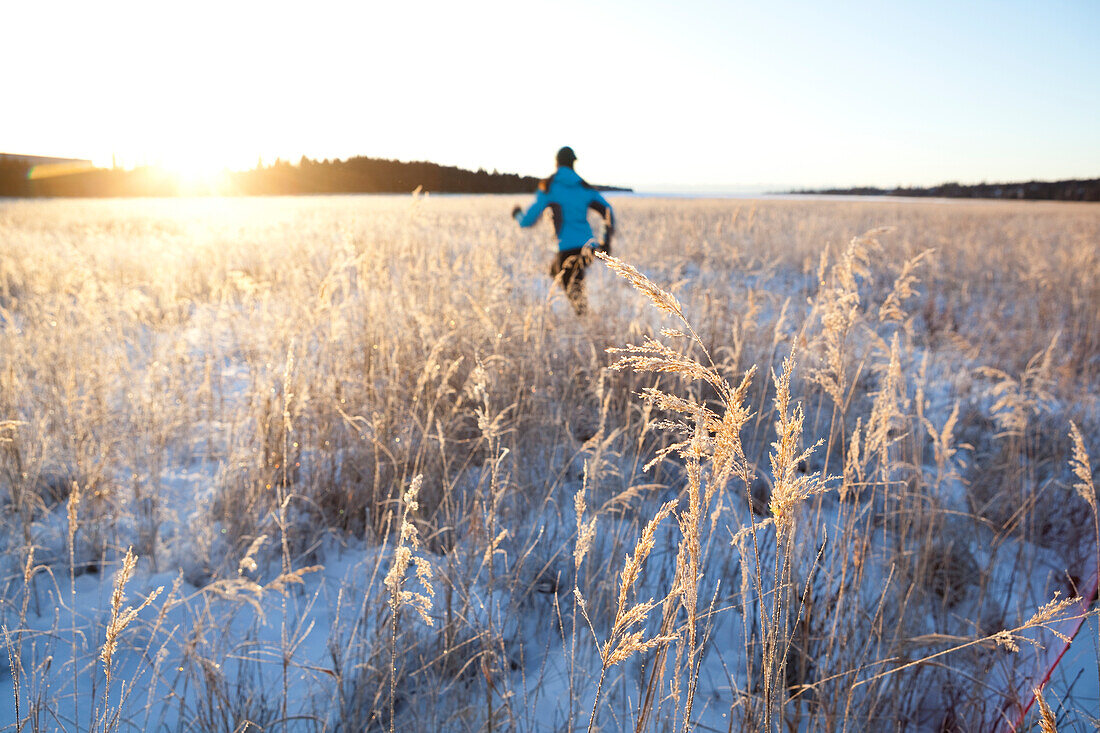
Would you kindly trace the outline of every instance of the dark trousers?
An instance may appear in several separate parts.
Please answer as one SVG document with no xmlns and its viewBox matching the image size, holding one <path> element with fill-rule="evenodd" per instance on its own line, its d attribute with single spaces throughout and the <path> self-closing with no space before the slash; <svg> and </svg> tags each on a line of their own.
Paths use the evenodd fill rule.
<svg viewBox="0 0 1100 733">
<path fill-rule="evenodd" d="M 559 277 L 567 298 L 578 316 L 588 313 L 587 300 L 584 288 L 585 269 L 592 259 L 590 251 L 586 252 L 584 248 L 577 248 L 558 252 L 551 264 L 550 274 L 556 281 Z"/>
</svg>

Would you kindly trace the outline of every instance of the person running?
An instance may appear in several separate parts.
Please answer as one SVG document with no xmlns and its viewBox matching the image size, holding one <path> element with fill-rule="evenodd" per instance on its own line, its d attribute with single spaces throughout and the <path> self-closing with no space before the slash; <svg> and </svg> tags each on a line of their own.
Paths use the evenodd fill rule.
<svg viewBox="0 0 1100 733">
<path fill-rule="evenodd" d="M 613 210 L 605 198 L 574 171 L 573 166 L 577 158 L 572 148 L 567 146 L 560 149 L 556 155 L 557 170 L 552 176 L 539 182 L 535 200 L 525 213 L 519 205 L 511 213 L 521 227 L 527 228 L 535 225 L 546 208 L 551 210 L 559 250 L 550 267 L 550 274 L 555 280 L 559 279 L 568 299 L 578 316 L 587 314 L 587 300 L 584 289 L 585 269 L 592 260 L 592 249 L 610 254 L 614 222 Z M 586 214 L 592 208 L 604 219 L 604 229 L 602 242 L 595 239 Z"/>
</svg>

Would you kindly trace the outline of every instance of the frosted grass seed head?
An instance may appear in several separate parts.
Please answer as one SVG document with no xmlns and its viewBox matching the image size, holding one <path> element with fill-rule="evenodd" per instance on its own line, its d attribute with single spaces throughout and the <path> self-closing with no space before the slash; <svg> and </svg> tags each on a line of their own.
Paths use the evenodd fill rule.
<svg viewBox="0 0 1100 733">
<path fill-rule="evenodd" d="M 1074 488 L 1084 501 L 1096 512 L 1097 506 L 1097 499 L 1090 458 L 1084 444 L 1084 440 L 1076 424 L 1071 421 L 1070 426 L 1070 436 L 1073 443 L 1073 456 L 1070 461 L 1070 467 L 1078 481 L 1074 484 Z"/>
</svg>

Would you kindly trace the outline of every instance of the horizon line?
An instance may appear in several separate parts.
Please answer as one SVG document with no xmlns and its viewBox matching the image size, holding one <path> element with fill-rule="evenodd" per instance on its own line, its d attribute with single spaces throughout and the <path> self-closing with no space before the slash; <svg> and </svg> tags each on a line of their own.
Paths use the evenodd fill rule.
<svg viewBox="0 0 1100 733">
<path fill-rule="evenodd" d="M 1095 177 L 1078 176 L 1055 178 L 1022 178 L 1011 180 L 991 180 L 987 178 L 963 180 L 940 180 L 934 183 L 836 183 L 818 184 L 769 182 L 765 183 L 694 183 L 660 182 L 626 183 L 601 183 L 596 185 L 627 188 L 636 193 L 649 194 L 673 193 L 678 194 L 762 194 L 815 193 L 832 190 L 879 189 L 885 192 L 908 189 L 923 189 L 949 185 L 965 186 L 1016 185 L 1028 183 L 1057 183 L 1069 181 L 1100 181 L 1099 171 Z M 432 161 L 427 159 L 387 157 L 361 153 L 352 154 L 345 157 L 325 157 L 313 158 L 303 153 L 295 160 L 277 155 L 269 163 L 264 155 L 258 155 L 256 164 L 245 168 L 239 166 L 225 165 L 219 170 L 234 173 L 253 171 L 282 162 L 294 166 L 299 166 L 302 158 L 315 162 L 343 162 L 357 158 L 394 161 L 402 163 L 424 163 L 474 172 L 484 170 L 500 175 L 539 178 L 539 175 L 505 171 L 495 168 L 490 171 L 481 165 L 478 169 Z M 67 162 L 86 162 L 105 170 L 134 170 L 140 168 L 166 167 L 156 162 L 144 162 L 133 165 L 118 165 L 104 166 L 96 165 L 94 157 L 85 158 L 0 151 L 0 161 L 7 159 Z"/>
</svg>

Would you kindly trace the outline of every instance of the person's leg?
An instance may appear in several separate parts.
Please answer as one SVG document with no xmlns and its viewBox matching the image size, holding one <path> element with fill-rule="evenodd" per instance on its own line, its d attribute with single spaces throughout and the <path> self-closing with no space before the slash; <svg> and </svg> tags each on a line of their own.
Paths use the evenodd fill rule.
<svg viewBox="0 0 1100 733">
<path fill-rule="evenodd" d="M 559 250 L 555 255 L 550 264 L 549 273 L 552 279 L 557 280 L 559 276 L 562 272 L 564 259 L 568 253 Z"/>
<path fill-rule="evenodd" d="M 562 288 L 575 312 L 579 315 L 584 315 L 587 311 L 587 301 L 585 296 L 583 282 L 586 263 L 582 249 L 559 251 L 551 263 L 549 275 L 556 280 L 560 280 Z"/>
<path fill-rule="evenodd" d="M 587 299 L 584 286 L 585 270 L 587 263 L 582 252 L 578 252 L 566 259 L 563 268 L 563 278 L 562 282 L 567 297 L 578 317 L 586 314 L 588 310 Z"/>
</svg>

